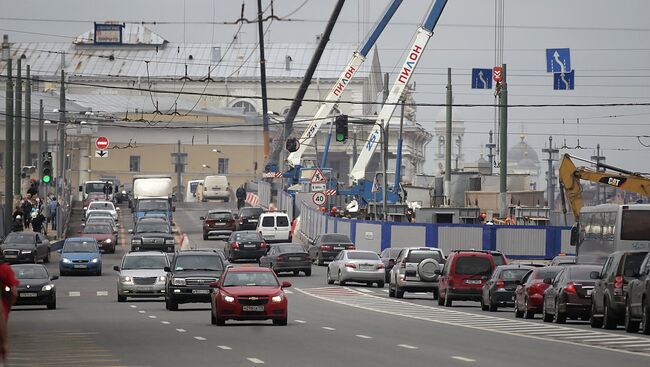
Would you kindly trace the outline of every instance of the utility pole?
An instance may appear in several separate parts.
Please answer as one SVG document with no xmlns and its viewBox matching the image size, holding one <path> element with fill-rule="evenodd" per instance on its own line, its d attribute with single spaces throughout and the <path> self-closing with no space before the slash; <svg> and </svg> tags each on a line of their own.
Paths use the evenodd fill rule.
<svg viewBox="0 0 650 367">
<path fill-rule="evenodd" d="M 22 127 L 22 81 L 21 72 L 22 64 L 20 56 L 17 60 L 16 82 L 14 91 L 15 95 L 14 132 L 14 173 L 13 177 L 14 181 L 14 195 L 21 195 L 21 180 L 22 158 Z"/>
<path fill-rule="evenodd" d="M 44 110 L 43 101 L 44 100 L 40 99 L 39 104 L 38 130 L 37 160 L 37 169 L 36 167 L 37 176 L 40 181 L 42 168 L 43 154 L 44 150 L 43 149 L 44 127 Z M 43 194 L 43 189 L 39 185 L 39 190 L 42 197 L 46 197 Z"/>
<path fill-rule="evenodd" d="M 445 204 L 450 206 L 451 190 L 451 165 L 452 143 L 452 108 L 453 100 L 451 74 L 451 68 L 448 68 L 448 78 L 446 98 L 446 126 L 445 149 L 445 170 L 443 187 Z"/>
<path fill-rule="evenodd" d="M 65 162 L 65 138 L 66 112 L 65 89 L 65 72 L 62 68 L 61 73 L 60 92 L 59 121 L 57 125 L 58 133 L 57 173 L 56 188 L 56 194 L 59 204 L 56 215 L 57 225 L 57 238 L 62 238 L 62 226 L 63 220 L 62 215 L 62 211 L 64 188 L 64 176 L 65 170 L 64 166 Z"/>
<path fill-rule="evenodd" d="M 596 155 L 590 157 L 593 162 L 594 160 L 597 164 L 596 170 L 601 172 L 605 171 L 605 168 L 601 168 L 599 164 L 601 163 L 605 163 L 605 157 L 601 155 L 600 144 L 597 144 L 596 151 Z M 606 186 L 603 186 L 602 188 L 605 193 L 601 194 L 601 186 L 603 185 L 597 184 L 596 187 L 596 204 L 600 204 L 605 203 L 607 199 L 606 196 Z"/>
<path fill-rule="evenodd" d="M 389 73 L 384 73 L 384 80 L 383 95 L 382 104 L 385 102 L 389 95 Z"/>
<path fill-rule="evenodd" d="M 7 70 L 6 91 L 5 95 L 6 103 L 6 110 L 5 145 L 4 159 L 5 175 L 4 210 L 5 226 L 4 231 L 5 237 L 11 230 L 11 222 L 8 218 L 12 218 L 13 208 L 13 179 L 12 175 L 13 169 L 13 113 L 14 110 L 13 101 L 14 94 L 13 91 L 12 68 L 12 58 L 6 58 Z M 9 54 L 8 46 L 7 35 L 4 35 L 3 47 L 3 58 Z"/>
<path fill-rule="evenodd" d="M 177 155 L 178 159 L 176 168 L 177 178 L 177 200 L 180 201 L 182 200 L 182 195 L 183 193 L 181 188 L 182 182 L 182 168 L 183 166 L 181 162 L 181 142 L 179 138 L 177 145 Z"/>
<path fill-rule="evenodd" d="M 31 80 L 30 65 L 27 65 L 26 70 L 25 102 L 25 157 L 24 161 L 26 166 L 32 166 L 31 151 Z"/>
<path fill-rule="evenodd" d="M 490 176 L 493 172 L 494 162 L 495 155 L 494 154 L 494 149 L 496 148 L 496 144 L 493 143 L 493 132 L 491 129 L 489 132 L 489 143 L 485 145 L 487 147 L 489 151 L 488 158 L 490 166 Z"/>
<path fill-rule="evenodd" d="M 508 113 L 507 90 L 507 83 L 506 64 L 502 64 L 503 79 L 500 83 L 499 100 L 500 110 L 499 143 L 500 149 L 499 153 L 500 163 L 500 173 L 499 209 L 499 216 L 504 219 L 507 215 L 507 145 L 507 133 Z"/>
<path fill-rule="evenodd" d="M 398 189 L 401 182 L 401 178 L 402 172 L 401 173 L 402 157 L 403 135 L 403 129 L 405 106 L 405 102 L 402 98 L 401 105 L 400 119 L 399 134 L 397 143 L 396 160 L 395 176 L 394 191 L 399 193 Z"/>
<path fill-rule="evenodd" d="M 267 97 L 266 74 L 265 64 L 264 43 L 263 17 L 263 13 L 261 0 L 257 0 L 258 8 L 258 32 L 259 36 L 260 68 L 262 102 L 263 133 L 264 142 L 263 143 L 265 160 L 268 160 L 270 152 L 269 129 L 269 123 L 268 110 Z"/>
<path fill-rule="evenodd" d="M 542 153 L 548 153 L 548 157 L 547 186 L 547 194 L 548 206 L 552 212 L 555 207 L 555 192 L 556 178 L 554 170 L 553 162 L 558 159 L 559 149 L 553 147 L 552 143 L 553 139 L 552 136 L 549 136 L 549 144 L 548 148 L 542 149 Z"/>
<path fill-rule="evenodd" d="M 383 138 L 382 161 L 383 180 L 382 185 L 382 204 L 383 220 L 386 221 L 387 219 L 387 170 L 388 148 L 388 141 L 389 125 L 387 122 L 382 133 Z M 383 120 L 381 126 L 384 126 Z"/>
</svg>

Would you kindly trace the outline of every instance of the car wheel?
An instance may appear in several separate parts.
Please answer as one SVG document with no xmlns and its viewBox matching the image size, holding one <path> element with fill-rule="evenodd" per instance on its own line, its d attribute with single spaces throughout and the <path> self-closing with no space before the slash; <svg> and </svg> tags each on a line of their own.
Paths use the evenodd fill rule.
<svg viewBox="0 0 650 367">
<path fill-rule="evenodd" d="M 639 321 L 632 320 L 631 313 L 630 299 L 626 302 L 625 313 L 625 331 L 629 333 L 636 333 L 639 331 L 640 323 Z"/>
<path fill-rule="evenodd" d="M 516 318 L 522 318 L 524 314 L 523 312 L 519 310 L 518 303 L 515 299 L 514 311 L 515 317 Z"/>
<path fill-rule="evenodd" d="M 381 281 L 379 282 L 377 282 L 377 287 L 380 288 L 384 288 L 385 282 Z"/>
<path fill-rule="evenodd" d="M 217 320 L 214 314 L 214 310 L 211 309 L 211 325 L 217 325 Z"/>
<path fill-rule="evenodd" d="M 166 301 L 166 306 L 168 310 L 173 311 L 178 311 L 178 302 L 171 298 L 167 298 Z"/>
<path fill-rule="evenodd" d="M 481 296 L 480 302 L 480 306 L 482 311 L 488 311 L 489 309 L 488 305 L 485 304 L 483 296 Z"/>
<path fill-rule="evenodd" d="M 559 304 L 559 299 L 555 304 L 555 311 L 553 321 L 558 324 L 562 324 L 566 323 L 566 320 L 567 316 L 565 313 L 561 313 L 560 311 Z"/>
<path fill-rule="evenodd" d="M 215 324 L 218 326 L 225 326 L 226 319 L 222 318 L 221 319 L 218 315 L 216 318 Z"/>
<path fill-rule="evenodd" d="M 317 265 L 320 266 L 324 266 L 324 261 L 321 255 L 319 254 L 317 254 Z"/>
<path fill-rule="evenodd" d="M 395 291 L 394 289 L 390 284 L 389 282 L 388 290 L 388 294 L 389 298 L 394 298 L 395 296 Z"/>
<path fill-rule="evenodd" d="M 594 301 L 592 299 L 592 305 L 590 319 L 590 326 L 593 328 L 601 328 L 603 325 L 603 318 L 601 317 L 597 317 L 595 316 L 596 312 Z"/>
<path fill-rule="evenodd" d="M 273 320 L 273 325 L 280 326 L 286 326 L 288 323 L 288 319 L 286 318 L 282 318 L 284 319 Z"/>
<path fill-rule="evenodd" d="M 327 284 L 331 285 L 334 284 L 334 280 L 332 279 L 331 278 L 330 271 L 328 268 L 327 273 L 327 277 L 326 275 L 327 283 Z"/>
<path fill-rule="evenodd" d="M 342 286 L 343 286 L 347 283 L 345 281 L 341 280 L 341 273 L 339 270 L 338 275 L 339 285 Z"/>
<path fill-rule="evenodd" d="M 526 297 L 524 303 L 524 308 L 523 315 L 525 319 L 533 319 L 535 314 L 530 308 L 528 304 L 528 300 Z"/>
<path fill-rule="evenodd" d="M 365 284 L 369 287 L 372 287 L 373 285 L 373 283 L 372 282 L 368 282 Z"/>
<path fill-rule="evenodd" d="M 309 275 L 310 277 L 312 272 L 311 269 L 306 270 L 304 272 L 305 276 L 309 277 Z"/>
<path fill-rule="evenodd" d="M 404 295 L 405 291 L 401 289 L 400 288 L 396 283 L 395 288 L 395 297 L 401 299 L 405 296 Z"/>
<path fill-rule="evenodd" d="M 128 297 L 124 296 L 118 294 L 117 299 L 118 302 L 124 302 L 128 299 L 126 298 Z"/>
<path fill-rule="evenodd" d="M 450 295 L 446 295 L 444 302 L 444 306 L 447 307 L 452 307 L 453 303 L 453 300 L 451 296 Z"/>
<path fill-rule="evenodd" d="M 101 276 L 102 275 L 102 271 L 101 268 L 95 272 L 96 277 L 97 276 Z"/>
<path fill-rule="evenodd" d="M 645 298 L 642 303 L 642 317 L 641 328 L 641 332 L 646 335 L 650 335 L 650 309 L 646 303 L 646 302 Z"/>
<path fill-rule="evenodd" d="M 488 299 L 489 302 L 488 307 L 488 311 L 492 312 L 496 312 L 498 310 L 498 306 L 496 302 L 493 302 L 492 297 L 491 299 L 491 295 Z"/>
<path fill-rule="evenodd" d="M 203 240 L 208 240 L 209 238 L 208 234 L 204 232 L 203 235 Z"/>
<path fill-rule="evenodd" d="M 50 250 L 48 249 L 46 256 L 43 261 L 45 263 L 49 263 L 50 261 Z"/>
<path fill-rule="evenodd" d="M 47 304 L 47 309 L 53 310 L 56 309 L 56 300 L 55 297 L 52 301 Z"/>
<path fill-rule="evenodd" d="M 545 301 L 541 301 L 543 302 L 542 313 L 543 318 L 542 316 L 544 322 L 552 322 L 553 318 L 553 315 L 549 314 L 547 311 L 546 303 Z"/>
<path fill-rule="evenodd" d="M 38 258 L 36 254 L 34 254 L 33 257 L 33 264 L 37 264 L 38 262 Z"/>
<path fill-rule="evenodd" d="M 612 330 L 617 328 L 617 321 L 614 317 L 610 308 L 609 303 L 610 302 L 606 301 L 604 306 L 603 327 L 606 329 Z"/>
</svg>

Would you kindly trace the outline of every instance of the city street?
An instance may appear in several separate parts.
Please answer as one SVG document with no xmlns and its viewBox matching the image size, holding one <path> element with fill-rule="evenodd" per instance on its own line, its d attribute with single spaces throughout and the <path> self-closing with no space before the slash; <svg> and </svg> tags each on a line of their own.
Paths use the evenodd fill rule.
<svg viewBox="0 0 650 367">
<path fill-rule="evenodd" d="M 550 366 L 621 365 L 626 367 L 647 365 L 650 354 L 650 338 L 625 333 L 622 329 L 611 331 L 591 330 L 586 322 L 573 322 L 560 326 L 543 323 L 539 318 L 531 321 L 514 320 L 512 309 L 503 309 L 496 313 L 481 312 L 478 303 L 460 302 L 451 309 L 437 306 L 429 294 L 408 294 L 404 300 L 388 299 L 386 286 L 382 289 L 351 285 L 344 287 L 325 285 L 325 267 L 314 266 L 312 276 L 281 276 L 294 284 L 289 290 L 289 325 L 285 327 L 272 326 L 270 322 L 230 322 L 224 327 L 211 326 L 209 320 L 209 304 L 181 305 L 179 312 L 166 311 L 162 300 L 130 300 L 118 304 L 116 297 L 116 275 L 112 268 L 127 250 L 129 238 L 125 233 L 132 226 L 128 209 L 122 206 L 120 244 L 115 254 L 103 254 L 103 276 L 66 276 L 56 281 L 58 302 L 57 310 L 47 310 L 42 307 L 16 307 L 10 315 L 10 366 L 133 366 L 217 365 L 222 366 L 241 366 L 259 364 L 274 366 L 330 366 L 334 363 L 352 363 L 358 366 L 394 365 L 422 365 L 463 366 L 467 365 L 498 366 L 517 364 L 529 366 Z M 201 222 L 197 219 L 209 208 L 222 208 L 230 204 L 208 203 L 176 208 L 175 219 L 183 234 L 187 235 L 193 248 L 221 248 L 223 241 L 201 241 Z M 56 254 L 55 261 L 46 265 L 51 274 L 58 274 Z M 235 266 L 258 266 L 239 263 Z"/>
</svg>

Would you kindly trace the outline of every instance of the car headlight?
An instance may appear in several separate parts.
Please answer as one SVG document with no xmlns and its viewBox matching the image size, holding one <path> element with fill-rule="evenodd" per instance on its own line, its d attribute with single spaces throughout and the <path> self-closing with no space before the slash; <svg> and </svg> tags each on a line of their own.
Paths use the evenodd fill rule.
<svg viewBox="0 0 650 367">
<path fill-rule="evenodd" d="M 165 245 L 174 245 L 175 243 L 174 239 L 165 239 Z"/>
<path fill-rule="evenodd" d="M 129 276 L 120 276 L 119 279 L 121 283 L 123 283 L 128 284 L 133 283 L 133 278 Z"/>
<path fill-rule="evenodd" d="M 138 245 L 142 244 L 142 239 L 136 238 L 135 238 L 131 240 L 131 244 L 138 244 Z"/>
<path fill-rule="evenodd" d="M 167 280 L 166 276 L 159 276 L 157 279 L 158 282 L 162 282 L 162 283 L 166 282 L 166 278 Z"/>
<path fill-rule="evenodd" d="M 46 284 L 48 285 L 44 285 L 41 290 L 44 291 L 52 291 L 50 290 L 54 289 L 54 285 L 50 284 Z"/>
<path fill-rule="evenodd" d="M 178 286 L 182 286 L 186 285 L 186 281 L 185 278 L 173 278 L 172 283 L 174 285 Z"/>
<path fill-rule="evenodd" d="M 21 250 L 21 254 L 31 254 L 32 252 L 32 250 Z"/>
<path fill-rule="evenodd" d="M 282 302 L 282 301 L 284 298 L 282 294 L 278 294 L 280 295 L 273 296 L 271 299 L 271 300 L 273 303 L 277 303 Z"/>
<path fill-rule="evenodd" d="M 107 244 L 113 243 L 112 242 L 112 241 L 110 238 L 103 241 L 103 242 Z"/>
<path fill-rule="evenodd" d="M 222 298 L 225 302 L 232 303 L 235 301 L 235 298 L 231 296 L 227 295 L 222 295 Z"/>
<path fill-rule="evenodd" d="M 94 263 L 98 263 L 99 261 L 99 259 L 98 258 L 94 258 L 89 262 Z"/>
<path fill-rule="evenodd" d="M 73 262 L 69 259 L 67 258 L 63 258 L 60 260 L 64 263 L 69 264 Z"/>
</svg>

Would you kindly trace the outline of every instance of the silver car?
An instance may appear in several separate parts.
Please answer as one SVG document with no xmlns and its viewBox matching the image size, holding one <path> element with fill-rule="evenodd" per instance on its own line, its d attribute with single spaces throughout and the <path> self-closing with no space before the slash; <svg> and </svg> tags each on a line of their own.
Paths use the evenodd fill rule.
<svg viewBox="0 0 650 367">
<path fill-rule="evenodd" d="M 133 252 L 126 254 L 123 258 L 120 266 L 114 266 L 114 270 L 119 272 L 117 286 L 118 302 L 125 302 L 128 297 L 165 297 L 166 274 L 164 268 L 169 266 L 170 262 L 166 254 L 162 252 L 151 252 Z"/>
<path fill-rule="evenodd" d="M 405 292 L 432 292 L 435 300 L 438 296 L 438 277 L 435 270 L 441 270 L 445 262 L 443 251 L 437 248 L 425 247 L 409 247 L 402 250 L 395 261 L 390 273 L 389 286 L 389 297 L 403 298 Z"/>
<path fill-rule="evenodd" d="M 379 288 L 383 288 L 385 283 L 385 267 L 377 253 L 369 251 L 353 250 L 343 250 L 329 263 L 327 273 L 327 284 L 333 284 L 337 280 L 342 287 L 346 282 L 350 281 L 368 284 L 370 286 L 375 282 Z"/>
</svg>

